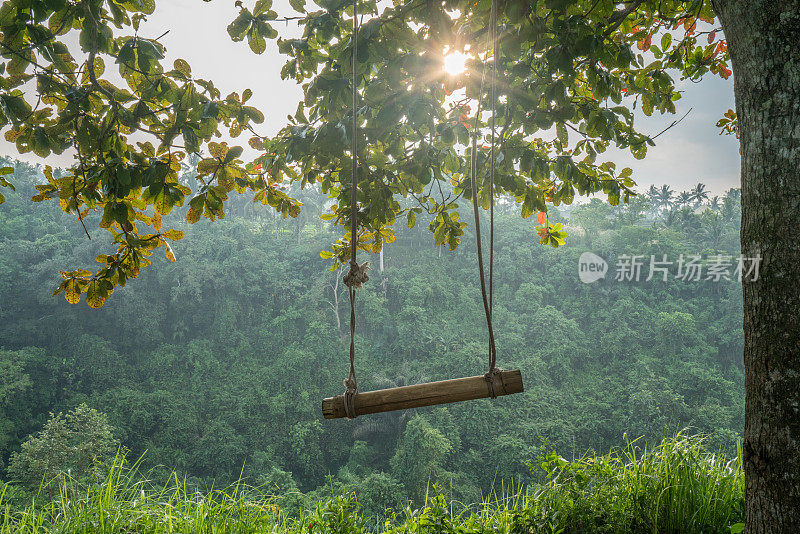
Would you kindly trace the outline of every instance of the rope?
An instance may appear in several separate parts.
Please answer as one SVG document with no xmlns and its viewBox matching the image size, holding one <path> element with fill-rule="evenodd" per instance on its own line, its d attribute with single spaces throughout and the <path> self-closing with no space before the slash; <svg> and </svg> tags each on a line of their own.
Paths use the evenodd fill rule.
<svg viewBox="0 0 800 534">
<path fill-rule="evenodd" d="M 350 343 L 349 352 L 350 366 L 348 378 L 344 382 L 346 389 L 344 396 L 344 402 L 345 412 L 348 419 L 353 419 L 358 416 L 355 407 L 355 398 L 358 392 L 357 380 L 355 370 L 355 330 L 356 326 L 355 303 L 355 290 L 361 286 L 368 278 L 366 271 L 369 266 L 368 262 L 364 263 L 363 267 L 357 263 L 357 230 L 358 220 L 357 197 L 358 174 L 357 137 L 357 76 L 356 72 L 357 62 L 358 16 L 358 0 L 353 0 L 353 34 L 352 71 L 352 145 L 351 149 L 352 163 L 351 210 L 351 249 L 350 270 L 344 278 L 344 282 L 349 287 L 350 309 Z"/>
<path fill-rule="evenodd" d="M 492 56 L 491 99 L 492 105 L 491 128 L 491 147 L 490 156 L 491 160 L 490 173 L 490 257 L 489 280 L 489 307 L 490 315 L 493 315 L 493 283 L 494 247 L 494 188 L 496 160 L 495 153 L 495 136 L 496 130 L 495 126 L 496 88 L 497 46 L 496 19 L 497 15 L 496 10 L 496 0 L 492 1 L 490 20 L 490 35 L 493 43 Z M 490 364 L 490 369 L 494 368 L 494 360 Z"/>
<path fill-rule="evenodd" d="M 350 366 L 348 378 L 344 382 L 346 389 L 344 396 L 344 402 L 345 412 L 348 419 L 354 419 L 357 415 L 355 408 L 355 397 L 358 392 L 357 382 L 354 363 L 355 357 L 355 347 L 354 343 L 355 331 L 355 288 L 349 288 L 350 302 Z"/>
<path fill-rule="evenodd" d="M 499 371 L 496 365 L 496 347 L 492 318 L 493 312 L 494 208 L 495 150 L 496 71 L 497 54 L 496 11 L 496 0 L 492 0 L 488 37 L 492 42 L 492 73 L 490 97 L 492 101 L 490 168 L 490 245 L 489 278 L 488 291 L 485 277 L 477 193 L 477 142 L 478 130 L 477 126 L 480 119 L 481 101 L 486 70 L 485 63 L 482 76 L 480 95 L 476 113 L 476 126 L 472 139 L 471 165 L 470 165 L 473 205 L 480 284 L 489 338 L 489 361 L 488 370 L 484 375 L 491 398 L 496 398 L 497 394 L 494 383 L 495 376 Z"/>
</svg>

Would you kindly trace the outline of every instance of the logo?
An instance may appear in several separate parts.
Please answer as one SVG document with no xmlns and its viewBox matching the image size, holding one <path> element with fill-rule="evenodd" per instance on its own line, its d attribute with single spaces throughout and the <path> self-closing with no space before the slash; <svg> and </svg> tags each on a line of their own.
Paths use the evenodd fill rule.
<svg viewBox="0 0 800 534">
<path fill-rule="evenodd" d="M 605 277 L 606 273 L 608 270 L 608 264 L 602 257 L 590 252 L 583 252 L 579 258 L 578 265 L 578 274 L 581 282 L 588 284 Z"/>
<path fill-rule="evenodd" d="M 614 280 L 618 282 L 649 282 L 654 279 L 666 282 L 670 280 L 685 282 L 731 282 L 736 281 L 741 282 L 758 280 L 760 273 L 761 254 L 757 253 L 752 257 L 717 254 L 712 256 L 691 255 L 679 254 L 677 261 L 670 261 L 665 253 L 659 256 L 653 254 L 649 255 L 649 262 L 646 255 L 637 255 L 621 254 L 616 259 Z M 606 277 L 608 270 L 608 263 L 601 257 L 591 252 L 585 252 L 580 255 L 578 265 L 578 274 L 581 282 L 588 284 Z"/>
</svg>

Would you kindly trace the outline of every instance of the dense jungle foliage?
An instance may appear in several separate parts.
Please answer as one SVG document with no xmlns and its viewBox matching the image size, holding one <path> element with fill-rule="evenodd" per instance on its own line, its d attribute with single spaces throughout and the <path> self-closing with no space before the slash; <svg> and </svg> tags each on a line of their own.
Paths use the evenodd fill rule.
<svg viewBox="0 0 800 534">
<path fill-rule="evenodd" d="M 320 253 L 336 235 L 320 218 L 319 195 L 293 191 L 306 205 L 298 220 L 284 220 L 245 197 L 234 198 L 226 220 L 187 226 L 176 213 L 173 224 L 186 231 L 186 238 L 174 244 L 175 264 L 159 256 L 135 284 L 123 288 L 99 311 L 50 296 L 59 283 L 58 267 L 91 264 L 108 242 L 101 230 L 88 240 L 80 223 L 51 203 L 31 209 L 30 198 L 43 179 L 40 168 L 8 161 L 17 167 L 0 213 L 0 474 L 20 482 L 20 449 L 27 437 L 40 431 L 53 413 L 95 409 L 88 418 L 113 429 L 113 437 L 158 478 L 175 471 L 200 487 L 219 486 L 239 479 L 273 488 L 283 507 L 302 507 L 312 500 L 354 491 L 366 513 L 423 501 L 432 480 L 462 503 L 478 502 L 502 481 L 532 482 L 540 475 L 535 468 L 555 448 L 567 459 L 624 444 L 625 437 L 654 445 L 683 427 L 707 435 L 705 447 L 733 456 L 743 425 L 744 398 L 742 356 L 741 284 L 736 281 L 645 280 L 651 254 L 677 262 L 679 255 L 739 255 L 739 191 L 710 199 L 702 186 L 676 196 L 669 188 L 653 189 L 619 208 L 594 200 L 561 213 L 550 209 L 550 222 L 563 222 L 570 236 L 564 248 L 540 246 L 534 221 L 522 219 L 512 202 L 498 206 L 494 318 L 500 367 L 522 369 L 526 393 L 509 397 L 343 421 L 322 421 L 320 399 L 341 392 L 347 371 L 347 292 Z M 484 373 L 487 347 L 471 225 L 457 251 L 434 247 L 423 216 L 413 229 L 398 224 L 396 241 L 386 247 L 383 259 L 373 256 L 370 282 L 358 295 L 357 368 L 361 390 Z M 609 275 L 592 285 L 578 279 L 578 256 L 588 250 L 608 260 Z M 640 282 L 614 280 L 615 259 L 625 254 L 647 257 Z M 32 483 L 13 487 L 20 495 L 35 489 Z"/>
</svg>

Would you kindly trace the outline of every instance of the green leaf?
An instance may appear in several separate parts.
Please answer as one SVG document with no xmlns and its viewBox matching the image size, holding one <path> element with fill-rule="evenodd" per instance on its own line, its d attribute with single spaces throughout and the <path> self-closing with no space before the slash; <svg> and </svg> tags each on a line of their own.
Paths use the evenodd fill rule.
<svg viewBox="0 0 800 534">
<path fill-rule="evenodd" d="M 186 126 L 184 126 L 181 131 L 183 136 L 187 152 L 192 153 L 198 152 L 199 148 L 199 144 L 198 139 L 193 128 Z"/>
<path fill-rule="evenodd" d="M 191 69 L 189 63 L 182 59 L 176 59 L 173 64 L 175 70 L 179 71 L 187 78 L 191 76 Z"/>
<path fill-rule="evenodd" d="M 118 52 L 116 62 L 114 63 L 128 65 L 132 65 L 135 59 L 134 44 L 134 39 L 128 39 Z"/>
<path fill-rule="evenodd" d="M 568 134 L 566 126 L 563 122 L 557 122 L 556 125 L 557 136 L 562 145 L 567 146 L 568 142 Z"/>
<path fill-rule="evenodd" d="M 228 25 L 227 31 L 233 41 L 242 41 L 246 34 L 247 30 L 250 26 L 253 18 L 251 14 L 247 9 L 243 9 L 235 20 Z"/>
<path fill-rule="evenodd" d="M 243 152 L 243 148 L 239 146 L 234 146 L 228 151 L 224 159 L 225 163 L 228 163 L 239 157 Z"/>
<path fill-rule="evenodd" d="M 217 103 L 213 101 L 209 101 L 204 105 L 203 110 L 202 118 L 204 119 L 213 118 L 217 118 L 219 112 L 219 108 Z"/>
<path fill-rule="evenodd" d="M 254 27 L 251 32 L 249 38 L 248 43 L 252 51 L 257 54 L 262 54 L 266 49 L 266 41 L 264 37 L 260 35 L 257 27 Z"/>
<path fill-rule="evenodd" d="M 266 12 L 271 8 L 272 4 L 272 0 L 257 0 L 253 12 L 253 16 L 258 16 Z"/>
<path fill-rule="evenodd" d="M 243 110 L 246 115 L 255 123 L 260 124 L 264 122 L 265 118 L 262 112 L 255 107 L 247 106 L 243 106 L 242 110 Z"/>
<path fill-rule="evenodd" d="M 137 54 L 140 59 L 143 55 L 153 59 L 163 59 L 163 55 L 160 50 L 153 41 L 149 40 L 150 39 L 137 38 L 136 41 Z"/>
</svg>

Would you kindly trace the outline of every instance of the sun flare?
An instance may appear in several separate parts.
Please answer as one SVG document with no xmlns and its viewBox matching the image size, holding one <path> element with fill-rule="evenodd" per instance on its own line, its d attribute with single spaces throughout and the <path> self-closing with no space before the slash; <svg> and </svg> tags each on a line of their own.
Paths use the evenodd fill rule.
<svg viewBox="0 0 800 534">
<path fill-rule="evenodd" d="M 456 76 L 462 74 L 466 69 L 466 62 L 469 56 L 460 52 L 455 51 L 447 53 L 444 57 L 444 69 L 446 73 L 452 76 Z"/>
</svg>

